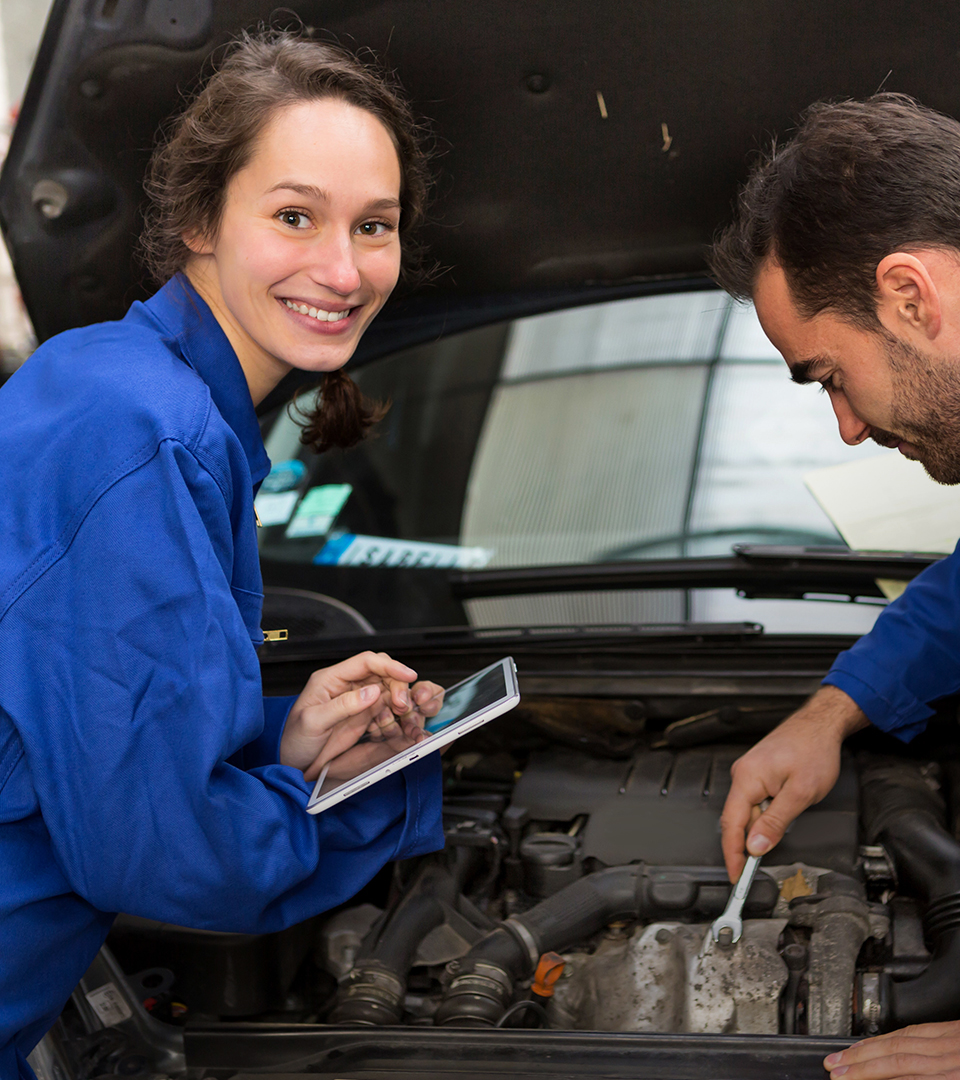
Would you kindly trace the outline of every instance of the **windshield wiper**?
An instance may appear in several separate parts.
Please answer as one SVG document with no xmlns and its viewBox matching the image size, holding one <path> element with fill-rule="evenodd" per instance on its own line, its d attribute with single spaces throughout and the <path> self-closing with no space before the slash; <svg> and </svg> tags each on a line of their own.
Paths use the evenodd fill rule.
<svg viewBox="0 0 960 1080">
<path fill-rule="evenodd" d="M 876 578 L 908 581 L 944 555 L 927 553 L 865 552 L 838 547 L 777 546 L 742 544 L 733 546 L 733 555 L 578 565 L 545 566 L 452 572 L 449 577 L 451 589 L 457 599 L 590 591 L 719 588 L 734 588 L 747 598 L 774 598 L 797 599 L 819 595 L 874 599 L 883 597 Z"/>
</svg>

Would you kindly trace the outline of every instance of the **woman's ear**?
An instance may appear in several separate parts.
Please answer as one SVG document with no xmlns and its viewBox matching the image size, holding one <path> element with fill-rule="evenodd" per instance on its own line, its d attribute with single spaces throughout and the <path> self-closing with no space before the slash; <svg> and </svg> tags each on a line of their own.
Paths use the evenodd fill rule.
<svg viewBox="0 0 960 1080">
<path fill-rule="evenodd" d="M 181 238 L 186 247 L 195 255 L 206 255 L 212 253 L 213 248 L 212 244 L 204 231 L 199 228 L 195 228 L 182 232 Z"/>
</svg>

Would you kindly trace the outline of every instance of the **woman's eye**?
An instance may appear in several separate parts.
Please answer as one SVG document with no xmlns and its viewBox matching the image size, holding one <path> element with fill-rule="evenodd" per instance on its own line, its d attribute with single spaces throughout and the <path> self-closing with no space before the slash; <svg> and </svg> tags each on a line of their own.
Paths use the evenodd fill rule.
<svg viewBox="0 0 960 1080">
<path fill-rule="evenodd" d="M 306 228 L 310 226 L 310 220 L 302 211 L 287 209 L 282 211 L 278 214 L 278 218 L 283 224 L 296 229 Z"/>
<path fill-rule="evenodd" d="M 381 221 L 369 221 L 362 224 L 358 227 L 357 231 L 361 236 L 370 237 L 381 237 L 392 231 L 396 228 L 390 223 Z"/>
</svg>

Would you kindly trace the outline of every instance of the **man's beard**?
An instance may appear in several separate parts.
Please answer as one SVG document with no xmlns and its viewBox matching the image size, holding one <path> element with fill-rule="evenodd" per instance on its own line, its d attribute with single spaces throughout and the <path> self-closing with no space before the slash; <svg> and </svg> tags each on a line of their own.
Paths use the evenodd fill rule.
<svg viewBox="0 0 960 1080">
<path fill-rule="evenodd" d="M 960 362 L 932 364 L 926 355 L 890 334 L 884 333 L 885 352 L 893 374 L 894 397 L 892 417 L 897 434 L 877 428 L 871 430 L 871 439 L 882 446 L 893 447 L 907 441 L 917 452 L 909 455 L 919 460 L 930 477 L 937 482 L 946 485 L 960 484 Z"/>
</svg>

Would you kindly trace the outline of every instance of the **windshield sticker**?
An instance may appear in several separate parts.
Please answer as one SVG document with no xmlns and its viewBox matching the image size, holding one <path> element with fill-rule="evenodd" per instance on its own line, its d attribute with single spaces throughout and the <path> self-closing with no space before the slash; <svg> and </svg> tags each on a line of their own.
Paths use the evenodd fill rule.
<svg viewBox="0 0 960 1080">
<path fill-rule="evenodd" d="M 274 493 L 285 492 L 297 486 L 306 474 L 306 467 L 303 461 L 292 459 L 273 464 L 268 476 L 262 481 L 261 490 L 268 493 Z"/>
<path fill-rule="evenodd" d="M 297 503 L 299 495 L 297 491 L 289 491 L 278 493 L 265 493 L 261 491 L 255 499 L 255 507 L 261 526 L 279 525 L 286 524 L 289 520 Z"/>
<path fill-rule="evenodd" d="M 286 531 L 285 536 L 291 538 L 323 535 L 329 532 L 337 516 L 352 492 L 352 484 L 334 484 L 315 487 L 309 490 L 300 503 Z"/>
<path fill-rule="evenodd" d="M 477 547 L 465 547 L 350 534 L 342 534 L 331 538 L 313 559 L 314 565 L 383 566 L 402 568 L 444 568 L 479 569 L 487 566 L 494 554 L 494 550 Z"/>
</svg>

